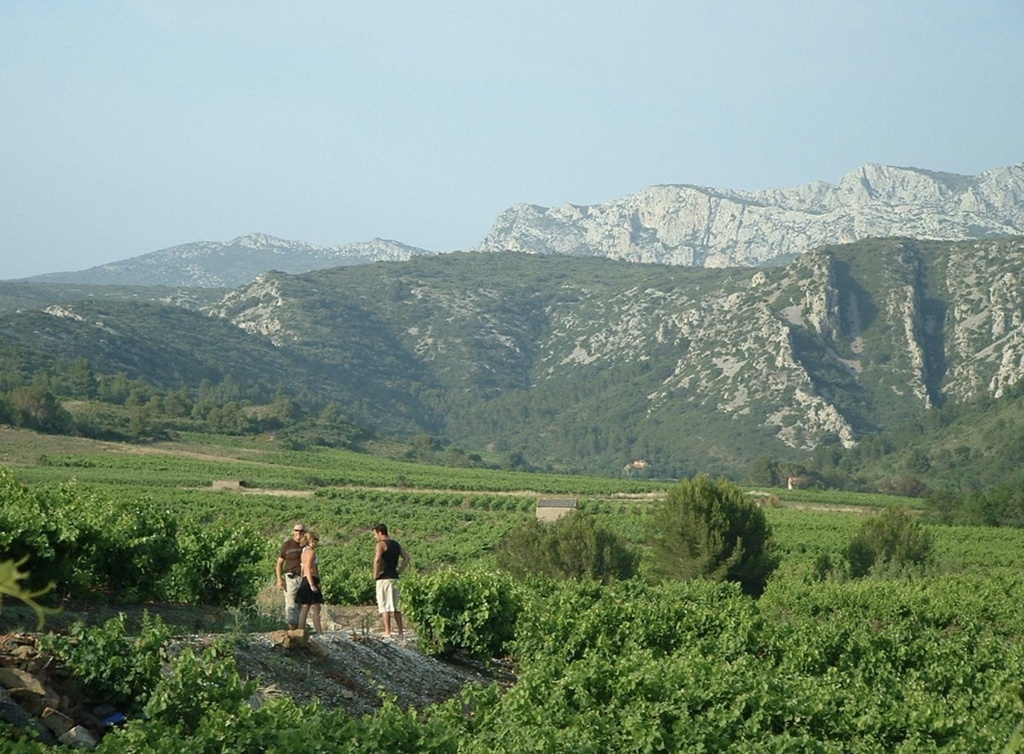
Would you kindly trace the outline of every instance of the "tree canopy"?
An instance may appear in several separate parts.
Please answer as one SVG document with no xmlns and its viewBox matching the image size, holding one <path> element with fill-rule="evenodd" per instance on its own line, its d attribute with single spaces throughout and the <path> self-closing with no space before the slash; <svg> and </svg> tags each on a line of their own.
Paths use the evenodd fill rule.
<svg viewBox="0 0 1024 754">
<path fill-rule="evenodd" d="M 653 519 L 655 529 L 653 545 L 655 571 L 668 578 L 683 579 L 701 578 L 710 580 L 738 582 L 745 593 L 756 596 L 763 592 L 768 578 L 778 565 L 778 558 L 774 555 L 771 529 L 762 510 L 735 485 L 723 479 L 713 480 L 706 475 L 697 475 L 670 488 L 663 502 L 655 508 Z"/>
</svg>

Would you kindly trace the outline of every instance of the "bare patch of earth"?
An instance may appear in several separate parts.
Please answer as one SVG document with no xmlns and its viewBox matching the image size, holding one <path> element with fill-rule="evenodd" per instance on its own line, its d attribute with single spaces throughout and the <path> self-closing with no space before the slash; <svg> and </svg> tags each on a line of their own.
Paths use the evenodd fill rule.
<svg viewBox="0 0 1024 754">
<path fill-rule="evenodd" d="M 293 642 L 289 638 L 301 632 L 280 632 L 252 636 L 234 646 L 235 659 L 242 677 L 258 679 L 262 696 L 286 694 L 302 705 L 317 701 L 329 708 L 341 708 L 353 714 L 369 714 L 378 707 L 384 694 L 394 697 L 399 707 L 420 709 L 456 696 L 466 684 L 494 682 L 494 678 L 483 669 L 465 664 L 440 661 L 422 654 L 417 648 L 415 635 L 402 640 L 386 640 L 376 634 L 366 634 L 355 630 L 327 631 L 322 634 L 303 637 Z"/>
</svg>

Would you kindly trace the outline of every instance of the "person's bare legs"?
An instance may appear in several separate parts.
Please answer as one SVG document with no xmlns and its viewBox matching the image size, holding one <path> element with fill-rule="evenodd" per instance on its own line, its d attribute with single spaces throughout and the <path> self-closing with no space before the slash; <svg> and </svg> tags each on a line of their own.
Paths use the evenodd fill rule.
<svg viewBox="0 0 1024 754">
<path fill-rule="evenodd" d="M 384 632 L 384 636 L 389 639 L 391 635 L 391 613 L 386 611 L 381 613 L 383 624 Z"/>
<path fill-rule="evenodd" d="M 403 621 L 403 616 L 401 612 L 397 611 L 394 613 L 395 617 L 395 622 L 399 639 L 400 638 L 403 638 L 404 634 Z"/>
<path fill-rule="evenodd" d="M 318 634 L 322 634 L 323 632 L 321 621 L 321 604 L 314 604 L 311 609 L 313 626 Z"/>
<path fill-rule="evenodd" d="M 301 606 L 299 613 L 298 625 L 297 627 L 305 632 L 307 617 L 310 609 L 310 605 L 305 604 Z"/>
</svg>

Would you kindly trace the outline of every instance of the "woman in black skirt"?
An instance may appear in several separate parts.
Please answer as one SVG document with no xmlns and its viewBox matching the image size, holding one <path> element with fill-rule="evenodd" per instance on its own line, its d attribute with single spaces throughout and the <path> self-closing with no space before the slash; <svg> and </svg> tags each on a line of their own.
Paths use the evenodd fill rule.
<svg viewBox="0 0 1024 754">
<path fill-rule="evenodd" d="M 305 630 L 307 617 L 311 612 L 314 629 L 318 634 L 323 633 L 321 622 L 321 605 L 325 602 L 322 593 L 316 550 L 320 541 L 317 533 L 308 530 L 302 541 L 304 545 L 301 556 L 301 569 L 302 579 L 296 595 L 296 603 L 300 605 L 299 622 L 299 627 Z"/>
</svg>

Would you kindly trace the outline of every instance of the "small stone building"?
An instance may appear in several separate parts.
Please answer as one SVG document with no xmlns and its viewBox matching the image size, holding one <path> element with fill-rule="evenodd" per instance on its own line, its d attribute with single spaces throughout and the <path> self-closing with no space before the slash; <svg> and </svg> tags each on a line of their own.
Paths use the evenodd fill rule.
<svg viewBox="0 0 1024 754">
<path fill-rule="evenodd" d="M 212 481 L 212 488 L 216 490 L 237 490 L 243 488 L 245 485 L 243 480 L 233 479 L 221 479 Z"/>
<path fill-rule="evenodd" d="M 539 498 L 536 507 L 536 516 L 538 521 L 546 522 L 553 521 L 570 512 L 577 509 L 578 505 L 578 499 L 571 497 L 553 497 L 549 498 Z"/>
</svg>

